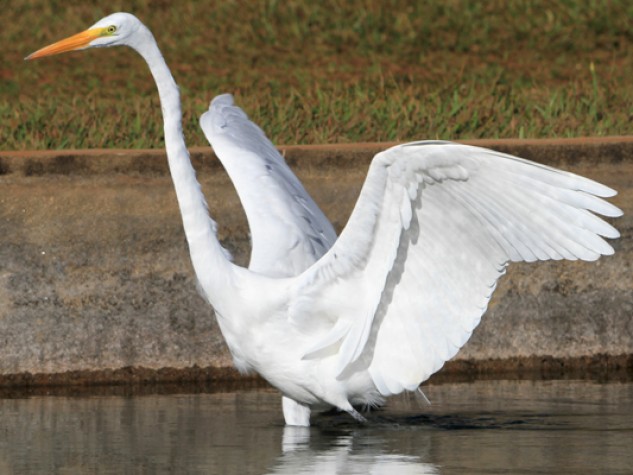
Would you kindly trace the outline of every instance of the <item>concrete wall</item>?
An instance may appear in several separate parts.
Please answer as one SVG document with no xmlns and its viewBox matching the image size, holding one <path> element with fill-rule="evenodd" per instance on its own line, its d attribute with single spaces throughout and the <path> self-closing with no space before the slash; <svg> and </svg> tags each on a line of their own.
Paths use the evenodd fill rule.
<svg viewBox="0 0 633 475">
<path fill-rule="evenodd" d="M 0 384 L 37 382 L 36 373 L 45 383 L 52 375 L 76 370 L 98 381 L 133 378 L 136 372 L 167 368 L 183 369 L 181 376 L 202 367 L 206 375 L 225 374 L 232 364 L 210 308 L 198 295 L 164 154 L 160 151 L 97 151 L 29 153 L 0 152 Z M 534 265 L 513 265 L 500 284 L 486 316 L 456 360 L 470 368 L 478 362 L 536 360 L 603 356 L 624 358 L 630 363 L 633 352 L 633 292 L 631 231 L 633 210 L 633 139 L 625 138 L 583 140 L 498 142 L 479 143 L 591 177 L 621 192 L 612 202 L 625 210 L 625 217 L 614 221 L 623 237 L 615 243 L 616 255 L 593 263 L 541 263 Z M 345 224 L 365 175 L 371 156 L 383 146 L 371 145 L 284 149 L 288 162 L 339 230 Z M 192 156 L 222 239 L 240 263 L 247 263 L 249 249 L 247 224 L 232 185 L 210 151 L 194 149 Z"/>
</svg>

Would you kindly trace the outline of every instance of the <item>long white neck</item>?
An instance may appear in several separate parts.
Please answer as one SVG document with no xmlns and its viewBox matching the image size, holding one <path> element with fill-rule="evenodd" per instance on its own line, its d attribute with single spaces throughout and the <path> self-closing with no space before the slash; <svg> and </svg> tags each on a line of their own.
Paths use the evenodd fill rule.
<svg viewBox="0 0 633 475">
<path fill-rule="evenodd" d="M 196 177 L 184 139 L 182 129 L 182 119 L 179 90 L 150 31 L 143 26 L 137 32 L 134 41 L 130 44 L 146 61 L 157 85 L 163 115 L 166 150 L 170 170 L 183 222 L 184 229 L 187 240 L 194 269 L 202 287 L 213 306 L 222 301 L 232 276 L 234 267 L 217 238 L 217 226 L 209 215 L 206 202 Z"/>
</svg>

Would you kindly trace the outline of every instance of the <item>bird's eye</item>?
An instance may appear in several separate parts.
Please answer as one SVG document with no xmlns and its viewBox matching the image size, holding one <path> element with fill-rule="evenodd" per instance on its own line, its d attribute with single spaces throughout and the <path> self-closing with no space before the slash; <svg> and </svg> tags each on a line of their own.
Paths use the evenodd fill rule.
<svg viewBox="0 0 633 475">
<path fill-rule="evenodd" d="M 113 25 L 110 26 L 106 28 L 108 29 L 106 30 L 108 34 L 113 34 L 117 31 L 117 27 Z"/>
</svg>

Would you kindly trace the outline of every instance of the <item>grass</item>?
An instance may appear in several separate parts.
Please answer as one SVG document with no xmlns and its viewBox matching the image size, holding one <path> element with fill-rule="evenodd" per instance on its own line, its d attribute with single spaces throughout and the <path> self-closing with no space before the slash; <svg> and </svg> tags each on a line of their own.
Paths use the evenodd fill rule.
<svg viewBox="0 0 633 475">
<path fill-rule="evenodd" d="M 6 150 L 116 147 L 121 148 L 163 148 L 161 117 L 156 91 L 144 62 L 132 51 L 119 48 L 83 51 L 33 62 L 21 61 L 28 52 L 86 28 L 106 14 L 123 9 L 135 13 L 151 28 L 182 91 L 185 128 L 190 146 L 207 145 L 196 121 L 215 94 L 233 92 L 238 102 L 277 144 L 294 144 L 405 140 L 428 138 L 446 139 L 622 135 L 631 132 L 633 93 L 630 80 L 633 75 L 633 4 L 627 0 L 539 0 L 489 1 L 428 0 L 420 3 L 401 0 L 254 1 L 242 0 L 168 2 L 163 0 L 110 1 L 106 10 L 103 2 L 84 2 L 79 6 L 60 1 L 3 0 L 0 63 L 0 148 Z"/>
</svg>

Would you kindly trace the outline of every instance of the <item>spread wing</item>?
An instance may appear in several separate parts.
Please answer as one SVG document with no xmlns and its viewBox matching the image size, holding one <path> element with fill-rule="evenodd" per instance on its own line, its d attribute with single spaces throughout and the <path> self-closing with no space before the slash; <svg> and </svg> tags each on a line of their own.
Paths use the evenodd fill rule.
<svg viewBox="0 0 633 475">
<path fill-rule="evenodd" d="M 339 378 L 344 379 L 359 370 L 368 369 L 379 391 L 386 395 L 414 389 L 453 356 L 467 340 L 483 314 L 497 282 L 508 262 L 559 259 L 593 260 L 614 250 L 603 238 L 617 238 L 618 231 L 593 213 L 614 217 L 622 214 L 618 208 L 599 198 L 616 195 L 614 191 L 589 179 L 486 149 L 444 142 L 417 142 L 394 147 L 377 155 L 373 160 L 358 201 L 348 223 L 338 240 L 325 256 L 294 281 L 290 317 L 292 324 L 303 326 L 318 334 L 312 347 L 307 349 L 304 358 L 337 357 Z"/>
<path fill-rule="evenodd" d="M 336 240 L 336 234 L 330 223 L 290 169 L 283 158 L 261 129 L 238 107 L 234 105 L 233 97 L 227 93 L 214 98 L 207 112 L 202 115 L 200 123 L 204 133 L 234 184 L 246 214 L 251 233 L 252 249 L 249 269 L 269 276 L 282 277 L 297 275 L 323 255 Z"/>
</svg>

